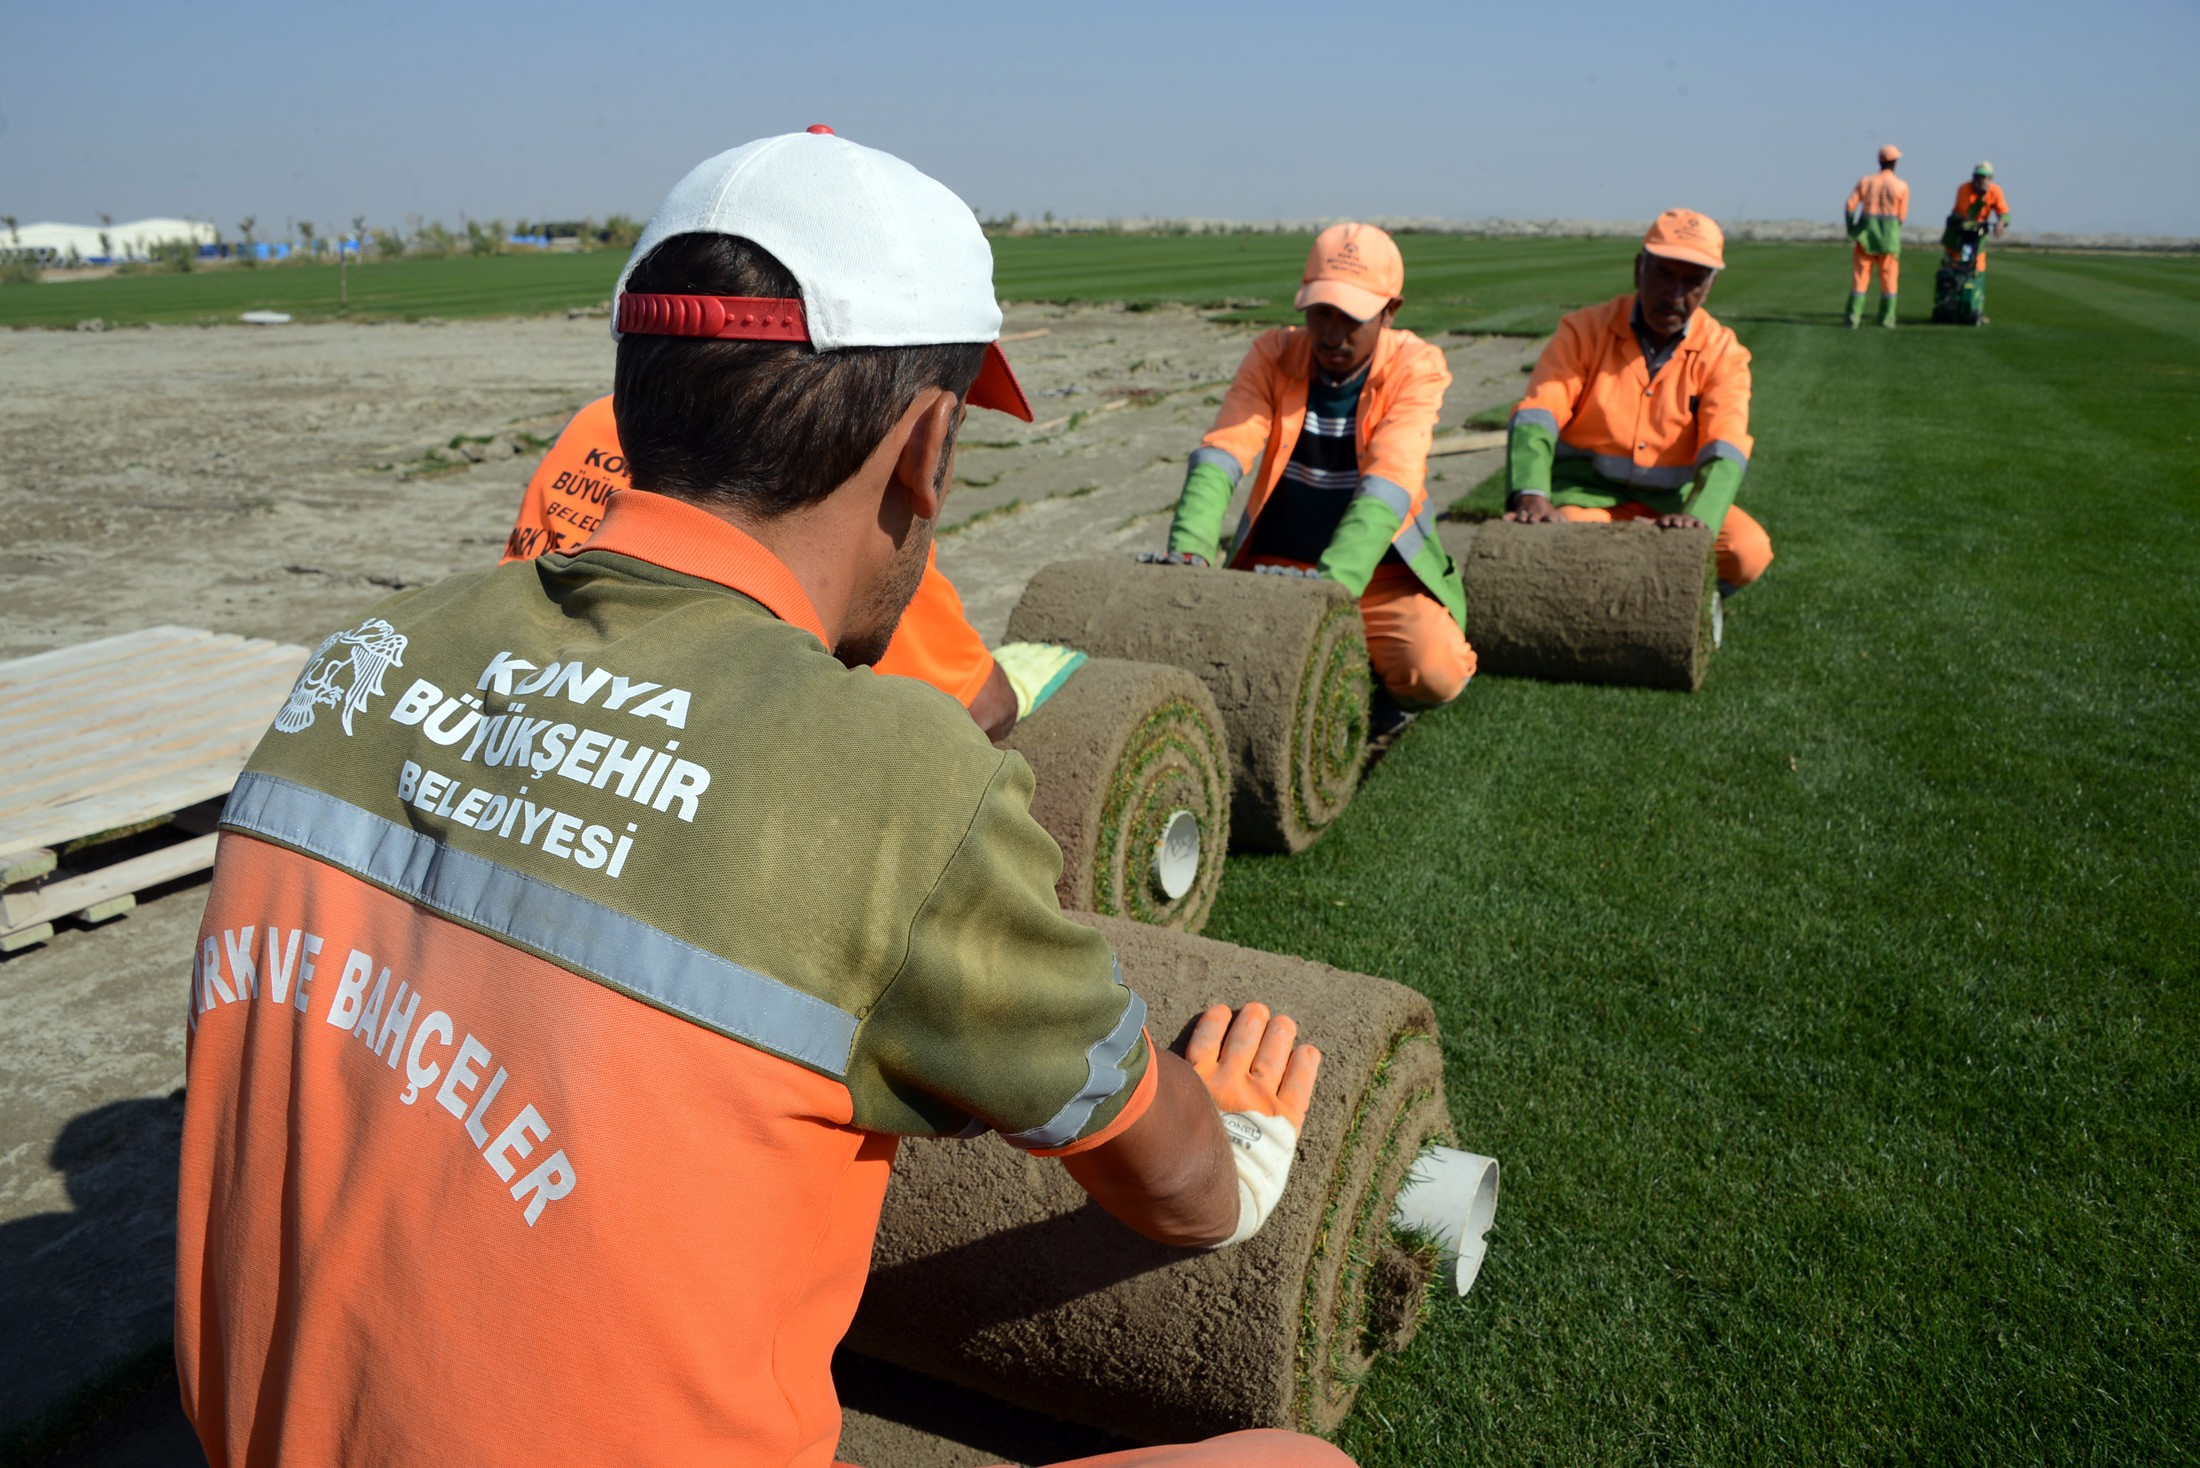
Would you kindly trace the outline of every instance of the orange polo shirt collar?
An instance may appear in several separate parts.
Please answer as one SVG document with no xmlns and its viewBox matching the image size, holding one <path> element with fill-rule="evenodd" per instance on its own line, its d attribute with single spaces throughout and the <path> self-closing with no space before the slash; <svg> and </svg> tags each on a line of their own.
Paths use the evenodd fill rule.
<svg viewBox="0 0 2200 1468">
<path fill-rule="evenodd" d="M 625 488 L 611 493 L 600 527 L 572 554 L 601 551 L 628 556 L 675 572 L 720 584 L 759 602 L 781 620 L 812 633 L 829 650 L 832 644 L 811 602 L 792 572 L 764 545 L 734 525 L 692 504 L 661 494 Z"/>
</svg>

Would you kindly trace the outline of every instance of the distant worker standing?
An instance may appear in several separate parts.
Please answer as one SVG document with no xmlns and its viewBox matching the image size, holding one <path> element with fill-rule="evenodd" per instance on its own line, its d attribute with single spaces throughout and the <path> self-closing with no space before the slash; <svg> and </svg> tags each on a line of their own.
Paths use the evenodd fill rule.
<svg viewBox="0 0 2200 1468">
<path fill-rule="evenodd" d="M 1725 595 L 1760 578 L 1774 556 L 1765 529 L 1733 503 L 1749 463 L 1750 352 L 1703 308 L 1723 261 L 1723 234 L 1714 221 L 1693 211 L 1674 208 L 1654 220 L 1635 262 L 1636 290 L 1564 316 L 1535 366 L 1528 392 L 1512 413 L 1507 467 L 1509 520 L 1527 523 L 1650 520 L 1661 529 L 1712 528 L 1720 591 Z"/>
<path fill-rule="evenodd" d="M 1854 243 L 1852 287 L 1847 303 L 1846 324 L 1852 329 L 1861 325 L 1866 294 L 1872 272 L 1876 267 L 1881 293 L 1879 324 L 1889 329 L 1896 325 L 1901 232 L 1909 211 L 1909 185 L 1896 174 L 1902 150 L 1890 144 L 1878 149 L 1879 172 L 1860 179 L 1846 201 L 1845 218 L 1848 235 Z"/>
<path fill-rule="evenodd" d="M 1986 325 L 1984 275 L 1987 265 L 1986 237 L 2004 234 L 2009 220 L 2008 201 L 1996 182 L 1991 162 L 1979 162 L 1971 179 L 1960 186 L 1942 237 L 1945 260 L 1936 278 L 1934 320 L 1959 324 Z"/>
<path fill-rule="evenodd" d="M 1425 487 L 1426 459 L 1450 375 L 1442 350 L 1393 324 L 1405 288 L 1403 259 L 1390 235 L 1373 226 L 1345 222 L 1321 232 L 1311 248 L 1294 303 L 1306 324 L 1273 329 L 1254 341 L 1190 465 L 1169 535 L 1169 552 L 1205 564 L 1220 561 L 1223 519 L 1239 479 L 1258 457 L 1262 466 L 1228 558 L 1232 567 L 1288 566 L 1314 570 L 1358 597 L 1371 661 L 1379 681 L 1374 732 L 1390 733 L 1416 712 L 1448 703 L 1463 691 L 1477 664 L 1464 633 L 1465 599 L 1458 571 L 1434 536 Z"/>
</svg>

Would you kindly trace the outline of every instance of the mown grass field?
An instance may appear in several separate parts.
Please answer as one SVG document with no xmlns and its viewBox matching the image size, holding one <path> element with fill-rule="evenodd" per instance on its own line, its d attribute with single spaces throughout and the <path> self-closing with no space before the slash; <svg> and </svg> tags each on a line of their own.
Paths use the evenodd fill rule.
<svg viewBox="0 0 2200 1468">
<path fill-rule="evenodd" d="M 214 324 L 234 321 L 246 310 L 286 311 L 298 319 L 412 320 L 547 314 L 605 303 L 626 256 L 622 250 L 585 253 L 410 259 L 354 265 L 348 269 L 349 307 L 341 306 L 337 266 L 293 263 L 197 270 L 191 273 L 114 276 L 78 282 L 0 285 L 0 326 L 67 327 L 94 317 L 111 326 L 147 324 Z"/>
<path fill-rule="evenodd" d="M 2200 1457 L 2200 456 L 2200 260 L 2003 256 L 1991 265 L 1990 328 L 1926 327 L 1932 251 L 1909 253 L 1904 329 L 1839 329 L 1847 262 L 1837 249 L 1738 247 L 1711 303 L 1756 352 L 1755 458 L 1740 500 L 1770 528 L 1778 562 L 1731 606 L 1727 643 L 1698 696 L 1488 680 L 1408 732 L 1331 835 L 1298 859 L 1233 859 L 1211 935 L 1409 981 L 1436 999 L 1461 1141 L 1503 1159 L 1506 1185 L 1488 1264 L 1467 1302 L 1440 1301 L 1414 1349 L 1377 1369 L 1343 1439 L 1366 1463 L 2166 1462 Z M 1621 290 L 1627 249 L 1568 245 L 1484 303 L 1492 313 Z"/>
</svg>

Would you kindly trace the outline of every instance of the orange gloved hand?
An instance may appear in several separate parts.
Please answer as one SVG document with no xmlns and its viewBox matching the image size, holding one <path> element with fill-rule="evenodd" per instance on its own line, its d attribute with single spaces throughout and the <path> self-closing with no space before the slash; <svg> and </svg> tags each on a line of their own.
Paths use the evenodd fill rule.
<svg viewBox="0 0 2200 1468">
<path fill-rule="evenodd" d="M 1285 1118 L 1295 1129 L 1303 1127 L 1322 1057 L 1314 1045 L 1294 1045 L 1298 1027 L 1288 1015 L 1271 1015 L 1266 1005 L 1251 1001 L 1234 1015 L 1226 1005 L 1215 1005 L 1199 1016 L 1184 1055 L 1207 1086 L 1219 1110 Z"/>
</svg>

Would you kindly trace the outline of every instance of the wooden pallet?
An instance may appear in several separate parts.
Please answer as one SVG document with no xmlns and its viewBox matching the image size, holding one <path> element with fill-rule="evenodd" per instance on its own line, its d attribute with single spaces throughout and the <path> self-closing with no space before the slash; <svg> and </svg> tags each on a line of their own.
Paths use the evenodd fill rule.
<svg viewBox="0 0 2200 1468">
<path fill-rule="evenodd" d="M 138 891 L 205 869 L 213 858 L 212 819 L 306 660 L 305 648 L 181 627 L 162 626 L 0 664 L 0 953 L 43 942 L 57 920 L 104 921 L 134 907 Z"/>
</svg>

